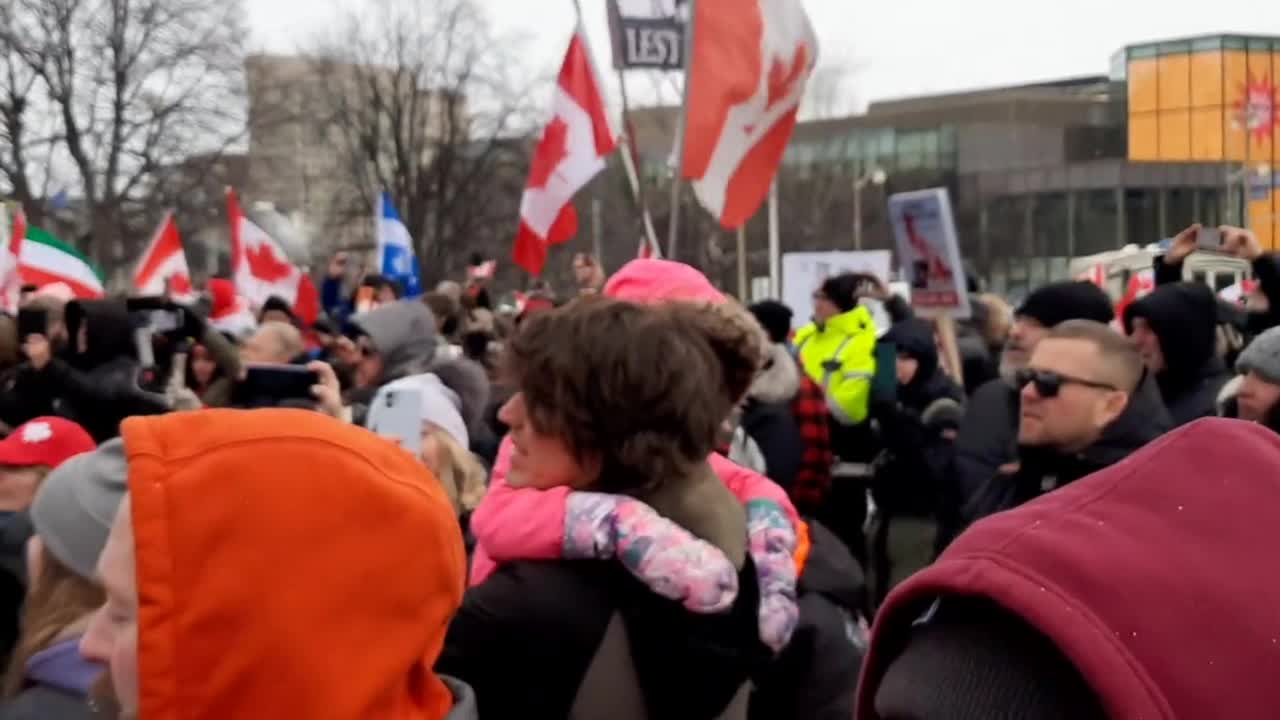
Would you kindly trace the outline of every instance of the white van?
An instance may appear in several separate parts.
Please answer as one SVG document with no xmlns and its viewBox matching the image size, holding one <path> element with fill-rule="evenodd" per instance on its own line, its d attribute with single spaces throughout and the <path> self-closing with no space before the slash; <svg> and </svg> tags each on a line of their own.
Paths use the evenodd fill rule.
<svg viewBox="0 0 1280 720">
<path fill-rule="evenodd" d="M 1142 248 L 1135 245 L 1129 245 L 1122 249 L 1074 259 L 1070 262 L 1070 275 L 1075 279 L 1102 280 L 1101 285 L 1113 301 L 1121 300 L 1128 288 L 1132 276 L 1152 269 L 1155 258 L 1165 252 L 1155 244 Z M 1183 264 L 1183 280 L 1206 284 L 1216 293 L 1252 277 L 1250 262 L 1236 257 L 1218 253 L 1194 252 Z"/>
</svg>

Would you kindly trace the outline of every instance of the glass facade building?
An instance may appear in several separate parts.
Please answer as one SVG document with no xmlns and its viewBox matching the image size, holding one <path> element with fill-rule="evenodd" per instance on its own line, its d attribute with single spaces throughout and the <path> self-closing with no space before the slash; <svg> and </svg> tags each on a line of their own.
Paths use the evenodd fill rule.
<svg viewBox="0 0 1280 720">
<path fill-rule="evenodd" d="M 1193 222 L 1248 224 L 1269 248 L 1279 240 L 1274 222 L 1280 205 L 1274 178 L 1275 79 L 1280 78 L 1280 39 L 1220 35 L 1126 47 L 1112 58 L 1110 74 L 1021 86 L 873 103 L 864 115 L 800 123 L 789 148 L 780 179 L 785 250 L 851 249 L 860 238 L 863 249 L 892 247 L 884 200 L 889 193 L 938 186 L 950 188 L 964 256 L 994 289 L 1016 297 L 1037 284 L 1067 276 L 1070 259 L 1167 238 Z M 884 186 L 858 182 L 878 168 L 888 178 Z M 848 231 L 856 213 L 862 231 Z"/>
</svg>

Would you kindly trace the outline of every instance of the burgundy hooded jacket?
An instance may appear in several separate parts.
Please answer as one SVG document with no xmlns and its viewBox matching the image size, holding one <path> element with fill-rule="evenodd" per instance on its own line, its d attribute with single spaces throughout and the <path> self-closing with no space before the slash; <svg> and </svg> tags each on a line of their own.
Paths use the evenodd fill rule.
<svg viewBox="0 0 1280 720">
<path fill-rule="evenodd" d="M 1011 511 L 988 517 L 963 534 L 934 565 L 912 577 L 891 593 L 877 619 L 860 684 L 856 718 L 878 720 L 873 701 L 887 667 L 901 651 L 915 620 L 941 596 L 979 596 L 995 603 L 1044 634 L 1080 672 L 1113 719 L 1182 720 L 1276 718 L 1280 709 L 1280 436 L 1262 426 L 1226 419 L 1203 419 L 1163 437 L 1118 464 Z"/>
</svg>

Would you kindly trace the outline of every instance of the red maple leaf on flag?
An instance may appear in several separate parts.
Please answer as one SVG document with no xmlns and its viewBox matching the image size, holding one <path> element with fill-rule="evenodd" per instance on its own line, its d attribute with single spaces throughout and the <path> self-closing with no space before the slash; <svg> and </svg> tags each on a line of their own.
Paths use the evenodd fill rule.
<svg viewBox="0 0 1280 720">
<path fill-rule="evenodd" d="M 189 278 L 186 274 L 180 273 L 174 273 L 167 278 L 167 294 L 175 296 L 181 296 L 190 294 L 194 291 Z"/>
<path fill-rule="evenodd" d="M 274 283 L 289 277 L 293 269 L 291 264 L 277 257 L 271 248 L 265 244 L 260 244 L 245 250 L 245 259 L 253 276 L 259 280 L 268 283 Z"/>
<path fill-rule="evenodd" d="M 774 58 L 770 68 L 768 80 L 768 96 L 766 109 L 771 108 L 778 102 L 786 98 L 807 69 L 809 60 L 808 47 L 801 43 L 796 49 L 789 70 L 778 58 Z"/>
<path fill-rule="evenodd" d="M 531 161 L 528 183 L 528 188 L 537 189 L 545 187 L 550 178 L 563 159 L 567 158 L 568 126 L 558 114 L 547 126 Z"/>
</svg>

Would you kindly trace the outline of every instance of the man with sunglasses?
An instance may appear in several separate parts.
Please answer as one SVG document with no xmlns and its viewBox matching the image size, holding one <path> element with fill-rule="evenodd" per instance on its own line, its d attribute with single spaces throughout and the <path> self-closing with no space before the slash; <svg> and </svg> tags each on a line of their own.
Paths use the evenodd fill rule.
<svg viewBox="0 0 1280 720">
<path fill-rule="evenodd" d="M 1020 388 L 1018 469 L 1012 477 L 995 476 L 966 508 L 970 522 L 1014 507 L 1116 463 L 1173 427 L 1153 378 L 1145 370 L 1142 357 L 1132 343 L 1106 325 L 1094 321 L 1074 320 L 1057 325 L 1036 347 L 1026 367 L 1018 371 L 1015 379 Z"/>
<path fill-rule="evenodd" d="M 1061 323 L 1079 319 L 1110 323 L 1114 316 L 1110 299 L 1099 287 L 1089 282 L 1067 281 L 1046 285 L 1031 293 L 1017 310 L 999 364 L 1000 377 L 981 386 L 969 398 L 956 440 L 954 465 L 940 488 L 938 551 L 946 547 L 965 526 L 964 508 L 998 474 L 1011 475 L 1017 461 L 1020 385 L 1016 384 L 1016 371 L 1026 367 L 1039 342 Z"/>
</svg>

